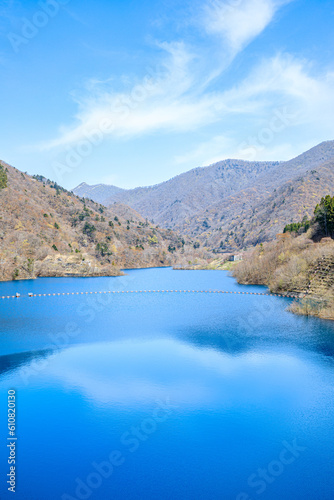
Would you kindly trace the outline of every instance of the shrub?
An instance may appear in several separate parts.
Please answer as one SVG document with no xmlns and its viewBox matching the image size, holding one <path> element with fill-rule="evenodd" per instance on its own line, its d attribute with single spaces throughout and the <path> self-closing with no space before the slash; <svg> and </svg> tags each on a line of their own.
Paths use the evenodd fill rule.
<svg viewBox="0 0 334 500">
<path fill-rule="evenodd" d="M 110 255 L 109 249 L 107 244 L 102 242 L 103 243 L 97 243 L 96 248 L 97 253 L 101 254 L 101 256 Z"/>
<path fill-rule="evenodd" d="M 3 189 L 7 187 L 7 180 L 8 182 L 7 174 L 3 166 L 1 164 L 0 167 L 0 189 Z"/>
<path fill-rule="evenodd" d="M 34 259 L 28 258 L 27 261 L 27 268 L 29 273 L 32 273 L 34 268 Z"/>
<path fill-rule="evenodd" d="M 150 236 L 148 240 L 150 245 L 154 245 L 158 244 L 158 239 L 156 235 L 153 235 L 151 238 Z"/>
<path fill-rule="evenodd" d="M 56 245 L 54 244 L 53 243 L 52 248 L 56 251 L 58 251 L 58 249 Z"/>
<path fill-rule="evenodd" d="M 17 269 L 15 269 L 12 275 L 12 279 L 15 280 L 19 275 L 19 270 Z"/>
<path fill-rule="evenodd" d="M 94 225 L 87 222 L 86 222 L 83 228 L 83 233 L 91 237 L 96 230 L 96 227 Z"/>
</svg>

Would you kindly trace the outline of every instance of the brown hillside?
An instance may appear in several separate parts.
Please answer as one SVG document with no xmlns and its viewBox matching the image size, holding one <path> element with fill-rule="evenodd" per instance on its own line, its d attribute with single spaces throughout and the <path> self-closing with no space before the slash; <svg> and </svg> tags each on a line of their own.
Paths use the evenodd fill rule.
<svg viewBox="0 0 334 500">
<path fill-rule="evenodd" d="M 108 209 L 92 201 L 82 199 L 43 178 L 37 180 L 17 170 L 4 162 L 0 162 L 7 175 L 7 187 L 0 188 L 0 280 L 21 279 L 43 276 L 64 276 L 75 275 L 86 276 L 119 275 L 122 268 L 165 266 L 210 257 L 203 248 L 194 249 L 193 243 L 189 238 L 186 242 L 170 230 L 161 229 L 149 223 L 133 210 L 123 205 L 116 205 Z"/>
<path fill-rule="evenodd" d="M 239 283 L 248 284 L 260 284 L 269 286 L 271 292 L 280 294 L 291 293 L 298 295 L 301 299 L 294 302 L 291 307 L 291 311 L 301 314 L 316 316 L 327 319 L 334 319 L 334 241 L 330 238 L 324 238 L 321 242 L 315 243 L 308 237 L 313 233 L 311 229 L 308 234 L 295 237 L 289 233 L 282 235 L 278 240 L 259 245 L 244 254 L 244 259 L 232 271 Z"/>
<path fill-rule="evenodd" d="M 286 224 L 310 216 L 316 201 L 326 194 L 334 194 L 334 141 L 326 141 L 294 159 L 284 162 L 247 162 L 239 160 L 226 160 L 208 167 L 195 169 L 155 186 L 126 190 L 104 185 L 90 186 L 83 183 L 74 190 L 76 194 L 87 196 L 106 203 L 123 202 L 130 206 L 143 215 L 163 226 L 198 239 L 206 246 L 217 250 L 226 251 L 249 246 L 273 239 L 277 233 L 281 232 Z"/>
</svg>

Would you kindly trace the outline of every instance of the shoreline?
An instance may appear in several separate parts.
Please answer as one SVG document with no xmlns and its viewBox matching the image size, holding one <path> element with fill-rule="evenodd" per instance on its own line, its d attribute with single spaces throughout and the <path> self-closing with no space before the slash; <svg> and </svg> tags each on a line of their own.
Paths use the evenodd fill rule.
<svg viewBox="0 0 334 500">
<path fill-rule="evenodd" d="M 174 271 L 222 271 L 229 272 L 238 264 L 233 262 L 227 262 L 226 268 L 220 267 L 220 268 L 200 266 L 178 267 L 174 265 L 139 267 L 123 268 L 116 274 L 86 274 L 78 275 L 80 274 L 49 275 L 17 279 L 0 280 L 0 283 L 21 282 L 33 281 L 50 278 L 52 279 L 75 278 L 85 279 L 86 278 L 114 278 L 124 276 L 126 276 L 126 271 L 157 269 L 171 269 Z M 287 309 L 290 313 L 306 317 L 316 317 L 316 318 L 328 321 L 334 321 L 334 316 L 328 316 L 326 310 L 323 308 L 318 309 L 310 306 L 311 301 L 313 300 L 312 297 L 306 298 L 301 296 L 293 301 Z M 250 282 L 240 282 L 233 274 L 229 275 L 240 285 L 246 286 L 263 286 L 271 293 L 270 287 L 267 284 Z M 285 298 L 283 294 L 280 298 Z"/>
<path fill-rule="evenodd" d="M 82 278 L 80 279 L 89 278 L 104 278 L 102 277 L 108 278 L 124 276 L 126 275 L 126 271 L 138 270 L 159 269 L 166 269 L 171 268 L 175 270 L 172 265 L 161 266 L 151 266 L 146 267 L 139 266 L 141 267 L 120 268 L 119 273 L 113 274 L 100 274 L 96 273 L 88 274 L 79 274 L 75 273 L 71 274 L 65 274 L 61 275 L 57 273 L 53 275 L 52 274 L 42 275 L 31 277 L 16 279 L 0 279 L 0 283 L 19 282 L 34 281 L 40 279 L 53 278 L 51 279 L 74 278 Z"/>
</svg>

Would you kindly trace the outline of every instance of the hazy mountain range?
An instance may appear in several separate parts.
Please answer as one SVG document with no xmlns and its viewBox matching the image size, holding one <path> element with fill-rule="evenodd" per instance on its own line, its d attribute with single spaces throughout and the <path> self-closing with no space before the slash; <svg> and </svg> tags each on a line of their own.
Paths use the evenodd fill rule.
<svg viewBox="0 0 334 500">
<path fill-rule="evenodd" d="M 240 160 L 225 160 L 206 167 L 196 168 L 160 184 L 128 190 L 102 184 L 92 186 L 82 183 L 72 191 L 76 194 L 109 206 L 117 202 L 127 205 L 138 212 L 144 217 L 163 227 L 175 230 L 199 240 L 211 248 L 226 250 L 245 247 L 275 238 L 276 234 L 281 232 L 287 223 L 300 220 L 306 215 L 310 217 L 316 204 L 324 194 L 334 194 L 334 141 L 326 141 L 294 159 L 283 162 L 248 162 Z"/>
</svg>

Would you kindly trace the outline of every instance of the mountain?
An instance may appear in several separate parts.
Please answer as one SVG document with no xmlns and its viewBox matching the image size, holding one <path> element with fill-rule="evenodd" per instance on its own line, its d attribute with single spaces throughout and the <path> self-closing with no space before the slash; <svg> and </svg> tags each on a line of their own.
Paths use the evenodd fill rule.
<svg viewBox="0 0 334 500">
<path fill-rule="evenodd" d="M 126 190 L 104 185 L 90 186 L 83 183 L 72 191 L 78 195 L 99 200 L 110 207 L 114 202 L 127 204 L 145 217 L 164 227 L 172 229 L 200 240 L 205 245 L 215 249 L 228 250 L 245 247 L 275 238 L 276 234 L 282 232 L 285 225 L 304 216 L 310 216 L 316 202 L 325 194 L 332 194 L 334 190 L 334 141 L 326 141 L 294 159 L 284 162 L 248 162 L 240 160 L 226 160 L 207 167 L 193 169 L 170 180 L 154 186 Z"/>
<path fill-rule="evenodd" d="M 175 177 L 168 181 L 149 187 L 141 187 L 130 190 L 120 190 L 114 186 L 109 186 L 101 184 L 92 186 L 82 183 L 72 191 L 77 195 L 93 199 L 110 206 L 113 202 L 121 202 L 133 208 L 146 217 L 166 227 L 174 227 L 183 224 L 185 219 L 195 213 L 203 211 L 213 204 L 237 192 L 244 187 L 256 182 L 258 176 L 278 165 L 278 162 L 247 162 L 240 160 L 227 160 L 207 167 L 197 168 Z"/>
<path fill-rule="evenodd" d="M 0 160 L 0 280 L 34 278 L 40 276 L 109 276 L 121 274 L 121 269 L 182 264 L 196 260 L 205 262 L 210 255 L 204 248 L 194 248 L 194 242 L 188 238 L 183 239 L 170 230 L 159 228 L 147 221 L 133 209 L 122 204 L 115 204 L 109 209 L 98 203 L 80 198 L 51 181 L 41 176 L 30 176 Z"/>
<path fill-rule="evenodd" d="M 108 185 L 100 184 L 94 186 L 90 186 L 84 182 L 75 188 L 75 190 L 77 195 L 83 197 L 87 197 L 92 199 L 98 203 L 104 204 L 108 198 L 117 198 L 117 196 L 122 194 L 126 190 L 113 186 Z M 89 191 L 92 196 L 85 196 Z"/>
</svg>

